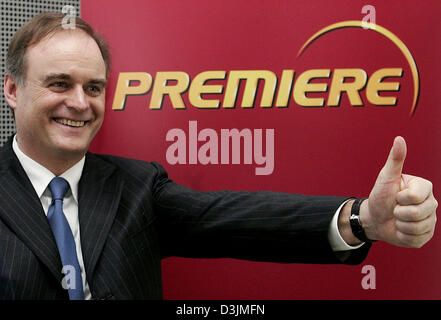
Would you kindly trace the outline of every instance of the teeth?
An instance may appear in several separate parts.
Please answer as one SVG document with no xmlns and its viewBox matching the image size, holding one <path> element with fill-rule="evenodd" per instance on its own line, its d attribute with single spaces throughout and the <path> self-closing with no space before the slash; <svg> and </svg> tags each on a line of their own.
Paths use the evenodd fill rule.
<svg viewBox="0 0 441 320">
<path fill-rule="evenodd" d="M 55 121 L 61 124 L 73 127 L 80 127 L 84 126 L 85 122 L 86 121 L 76 121 L 65 119 L 55 119 Z"/>
</svg>

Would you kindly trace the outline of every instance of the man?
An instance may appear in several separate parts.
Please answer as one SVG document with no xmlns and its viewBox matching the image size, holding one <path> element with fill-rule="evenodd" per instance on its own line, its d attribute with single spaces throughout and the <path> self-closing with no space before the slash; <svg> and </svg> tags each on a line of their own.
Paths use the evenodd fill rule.
<svg viewBox="0 0 441 320">
<path fill-rule="evenodd" d="M 106 83 L 109 72 L 109 54 L 104 41 L 82 20 L 77 17 L 75 30 L 63 30 L 61 14 L 47 13 L 34 18 L 19 30 L 12 40 L 8 51 L 7 70 L 4 80 L 4 95 L 15 115 L 17 133 L 0 152 L 0 284 L 0 298 L 29 299 L 154 299 L 162 297 L 160 259 L 169 256 L 198 257 L 228 257 L 260 261 L 358 264 L 365 258 L 373 241 L 380 240 L 399 246 L 420 247 L 433 237 L 437 205 L 430 181 L 401 173 L 407 147 L 403 138 L 396 137 L 388 158 L 367 200 L 324 196 L 308 196 L 268 192 L 199 192 L 173 183 L 159 164 L 88 153 L 88 146 L 103 122 Z"/>
</svg>

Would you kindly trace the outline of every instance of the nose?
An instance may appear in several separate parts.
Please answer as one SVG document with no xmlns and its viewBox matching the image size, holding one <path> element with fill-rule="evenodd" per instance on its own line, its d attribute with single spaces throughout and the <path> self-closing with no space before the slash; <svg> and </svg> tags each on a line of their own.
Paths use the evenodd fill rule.
<svg viewBox="0 0 441 320">
<path fill-rule="evenodd" d="M 88 109 L 89 107 L 89 103 L 86 95 L 81 85 L 78 85 L 71 89 L 69 95 L 65 101 L 66 106 L 69 108 L 75 109 L 77 111 L 84 111 Z"/>
</svg>

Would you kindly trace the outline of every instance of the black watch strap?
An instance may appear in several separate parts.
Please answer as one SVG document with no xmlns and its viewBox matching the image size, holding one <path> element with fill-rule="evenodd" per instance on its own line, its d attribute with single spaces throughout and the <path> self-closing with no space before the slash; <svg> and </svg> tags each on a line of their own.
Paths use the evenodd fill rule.
<svg viewBox="0 0 441 320">
<path fill-rule="evenodd" d="M 352 232 L 358 239 L 364 242 L 368 242 L 369 243 L 377 241 L 368 239 L 364 231 L 361 220 L 360 219 L 360 207 L 362 202 L 368 198 L 358 198 L 360 199 L 356 199 L 352 206 L 351 210 L 351 214 L 349 219 Z"/>
</svg>

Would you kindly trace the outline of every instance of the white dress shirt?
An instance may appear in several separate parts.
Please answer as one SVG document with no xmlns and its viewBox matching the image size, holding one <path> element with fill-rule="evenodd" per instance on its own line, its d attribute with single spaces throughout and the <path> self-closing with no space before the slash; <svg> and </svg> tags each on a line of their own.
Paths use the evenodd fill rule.
<svg viewBox="0 0 441 320">
<path fill-rule="evenodd" d="M 85 156 L 78 163 L 63 173 L 60 177 L 66 179 L 70 187 L 63 201 L 63 211 L 69 224 L 71 230 L 75 241 L 77 255 L 81 271 L 84 295 L 87 300 L 91 299 L 91 293 L 86 278 L 80 238 L 80 230 L 78 212 L 78 184 L 81 177 L 85 161 Z M 32 159 L 22 152 L 19 147 L 15 136 L 13 142 L 13 149 L 19 161 L 31 182 L 40 200 L 46 216 L 52 201 L 52 196 L 48 186 L 50 182 L 55 176 L 53 173 Z"/>
<path fill-rule="evenodd" d="M 85 156 L 79 162 L 65 172 L 60 176 L 68 181 L 70 188 L 63 201 L 63 211 L 65 215 L 73 234 L 76 246 L 76 250 L 81 270 L 83 285 L 85 299 L 91 299 L 91 293 L 86 278 L 83 257 L 81 247 L 78 211 L 78 184 L 81 177 L 85 161 Z M 52 196 L 48 186 L 50 182 L 55 176 L 52 172 L 35 161 L 22 152 L 19 147 L 15 136 L 13 142 L 13 149 L 24 170 L 29 178 L 40 200 L 46 215 L 47 215 L 49 207 L 52 201 Z M 346 243 L 341 236 L 338 230 L 338 219 L 340 212 L 347 200 L 338 208 L 331 222 L 328 233 L 328 240 L 333 251 L 340 251 L 356 249 L 362 246 L 363 243 L 357 246 L 351 246 Z"/>
</svg>

